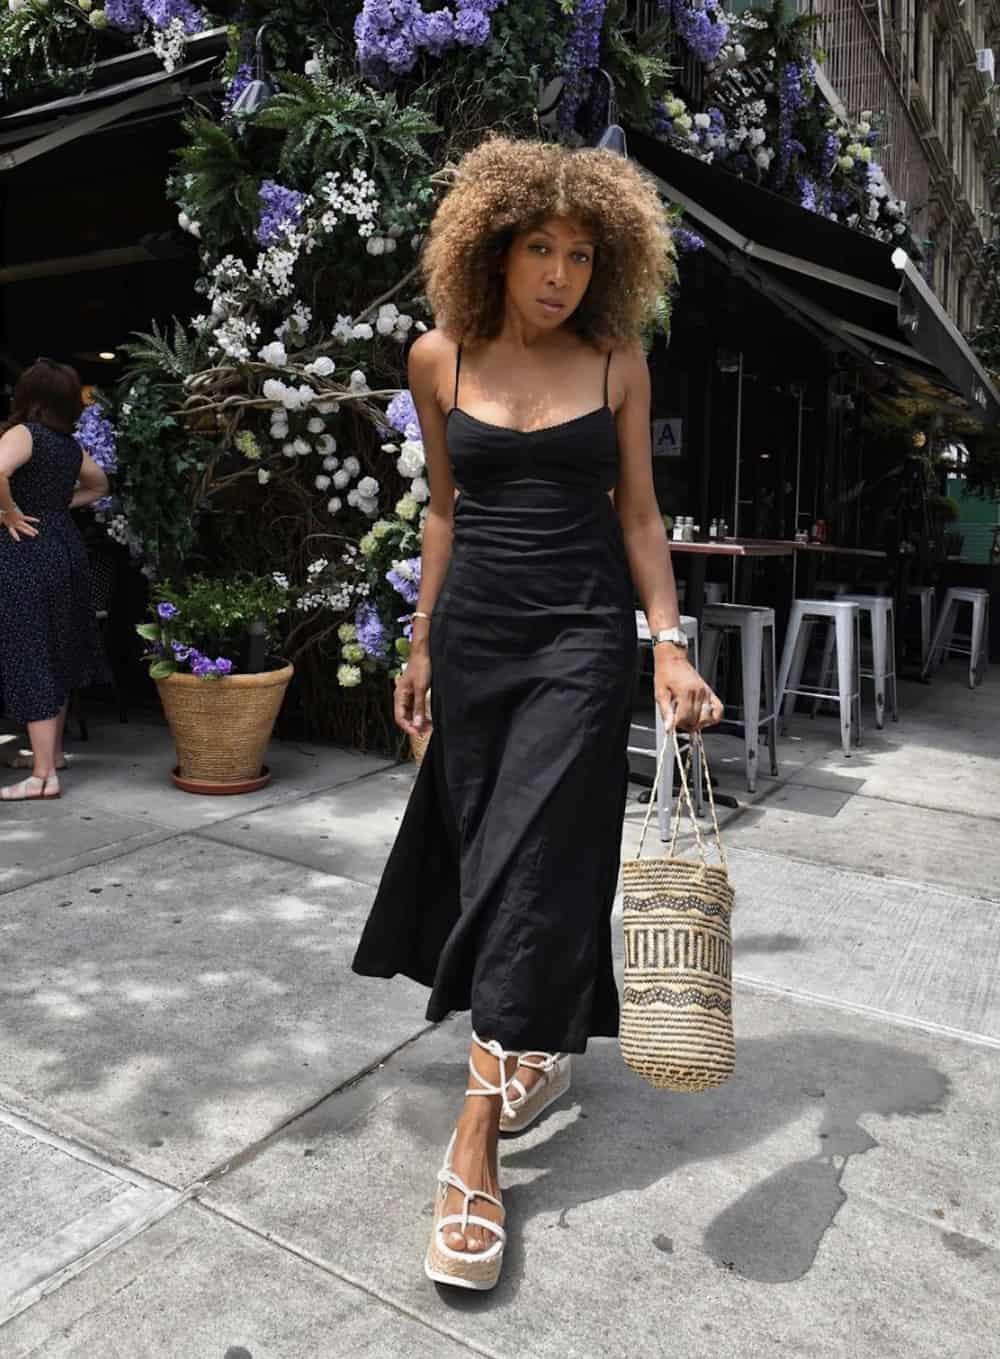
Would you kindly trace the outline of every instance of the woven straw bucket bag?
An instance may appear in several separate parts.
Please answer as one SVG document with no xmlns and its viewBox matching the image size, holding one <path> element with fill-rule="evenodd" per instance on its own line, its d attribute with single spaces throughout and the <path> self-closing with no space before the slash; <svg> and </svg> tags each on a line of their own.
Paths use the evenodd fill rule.
<svg viewBox="0 0 1000 1359">
<path fill-rule="evenodd" d="M 723 1084 L 734 1070 L 731 968 L 731 913 L 734 896 L 728 874 L 701 735 L 693 735 L 684 761 L 674 733 L 674 747 L 681 783 L 668 857 L 642 859 L 642 850 L 663 768 L 661 753 L 636 857 L 623 862 L 624 985 L 619 1044 L 626 1064 L 653 1087 L 680 1092 L 700 1092 Z M 720 863 L 710 863 L 693 808 L 689 784 L 692 754 L 697 747 L 701 755 Z M 683 809 L 687 809 L 694 828 L 699 858 L 674 857 Z"/>
</svg>

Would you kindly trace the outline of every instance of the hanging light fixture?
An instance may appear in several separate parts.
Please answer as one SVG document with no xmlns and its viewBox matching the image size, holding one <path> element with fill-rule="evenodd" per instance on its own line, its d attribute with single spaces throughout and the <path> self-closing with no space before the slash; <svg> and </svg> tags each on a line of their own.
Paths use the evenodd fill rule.
<svg viewBox="0 0 1000 1359">
<path fill-rule="evenodd" d="M 627 159 L 628 155 L 625 131 L 618 123 L 614 84 L 608 72 L 602 68 L 598 68 L 598 73 L 608 81 L 608 101 L 607 122 L 596 143 L 597 149 L 608 150 Z"/>
<path fill-rule="evenodd" d="M 234 119 L 248 119 L 257 114 L 273 97 L 274 91 L 271 85 L 265 80 L 263 44 L 263 34 L 270 23 L 264 23 L 258 28 L 255 40 L 255 76 L 244 88 L 234 102 L 231 112 Z"/>
</svg>

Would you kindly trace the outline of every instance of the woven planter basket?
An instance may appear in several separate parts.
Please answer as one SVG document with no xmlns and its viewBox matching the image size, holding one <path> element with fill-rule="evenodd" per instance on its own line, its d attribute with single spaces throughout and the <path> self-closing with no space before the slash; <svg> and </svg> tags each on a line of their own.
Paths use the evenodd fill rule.
<svg viewBox="0 0 1000 1359">
<path fill-rule="evenodd" d="M 175 674 L 156 682 L 176 750 L 180 778 L 223 788 L 260 779 L 265 752 L 294 668 L 288 662 L 279 669 L 253 674 L 230 675 L 219 680 L 206 680 L 190 674 Z"/>
<path fill-rule="evenodd" d="M 674 858 L 681 809 L 678 805 L 670 856 L 645 860 L 640 857 L 623 862 L 624 987 L 619 1039 L 624 1062 L 653 1087 L 681 1092 L 700 1092 L 723 1084 L 732 1074 L 735 1062 L 731 975 L 731 917 L 733 893 L 715 820 L 715 829 L 721 864 L 707 863 L 701 832 L 694 821 L 701 859 Z M 685 797 L 694 822 L 687 774 L 678 749 L 675 753 L 681 773 L 681 804 Z M 711 788 L 702 746 L 702 756 L 711 803 Z M 655 784 L 649 808 L 657 795 Z"/>
</svg>

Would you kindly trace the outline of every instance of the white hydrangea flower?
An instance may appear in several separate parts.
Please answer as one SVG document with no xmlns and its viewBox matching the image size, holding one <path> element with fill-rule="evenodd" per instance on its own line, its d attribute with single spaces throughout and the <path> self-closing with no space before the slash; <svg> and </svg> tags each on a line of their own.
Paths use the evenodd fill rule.
<svg viewBox="0 0 1000 1359">
<path fill-rule="evenodd" d="M 323 68 L 322 63 L 315 53 L 304 63 L 304 74 L 311 79 L 315 79 L 321 76 Z"/>
<path fill-rule="evenodd" d="M 314 479 L 314 484 L 317 490 L 322 492 L 327 490 L 331 483 L 331 479 L 328 475 L 322 474 L 318 474 Z"/>
<path fill-rule="evenodd" d="M 279 341 L 272 341 L 259 351 L 258 356 L 261 361 L 274 367 L 284 367 L 287 363 L 287 353 L 284 345 Z"/>
<path fill-rule="evenodd" d="M 282 445 L 282 454 L 288 458 L 294 458 L 296 455 L 295 447 L 293 442 L 287 442 Z"/>
<path fill-rule="evenodd" d="M 264 383 L 262 389 L 263 396 L 268 400 L 284 402 L 285 395 L 287 390 L 286 385 L 278 379 L 274 378 L 269 378 Z"/>
<path fill-rule="evenodd" d="M 366 375 L 362 370 L 355 370 L 351 372 L 349 385 L 352 391 L 360 393 L 365 392 L 369 390 Z"/>
<path fill-rule="evenodd" d="M 422 442 L 415 440 L 405 440 L 401 447 L 400 455 L 397 461 L 397 469 L 401 476 L 408 478 L 416 477 L 424 471 L 425 465 L 424 449 Z"/>
<path fill-rule="evenodd" d="M 260 485 L 265 485 L 271 480 L 271 472 L 265 468 L 258 468 L 257 473 L 257 479 Z"/>
<path fill-rule="evenodd" d="M 294 451 L 297 456 L 305 456 L 312 452 L 312 447 L 303 437 L 297 437 L 292 444 Z"/>
<path fill-rule="evenodd" d="M 346 489 L 350 484 L 351 479 L 350 474 L 342 468 L 336 472 L 333 478 L 334 487 L 339 490 Z"/>
<path fill-rule="evenodd" d="M 407 521 L 411 521 L 415 518 L 419 511 L 419 505 L 415 498 L 411 495 L 404 495 L 397 503 L 395 509 L 395 513 L 401 518 Z"/>
<path fill-rule="evenodd" d="M 334 496 L 328 501 L 327 506 L 328 512 L 333 515 L 339 512 L 343 506 L 340 497 Z"/>
<path fill-rule="evenodd" d="M 340 410 L 339 402 L 326 400 L 315 403 L 315 409 L 319 414 L 324 415 L 335 414 Z"/>
<path fill-rule="evenodd" d="M 416 476 L 411 483 L 409 494 L 419 503 L 423 503 L 429 500 L 430 496 L 430 490 L 429 485 L 425 477 L 421 476 Z"/>
<path fill-rule="evenodd" d="M 315 401 L 317 395 L 313 388 L 307 384 L 299 385 L 298 394 L 301 406 L 305 406 Z"/>
<path fill-rule="evenodd" d="M 305 367 L 305 372 L 312 376 L 323 377 L 328 377 L 334 374 L 336 366 L 333 360 L 324 354 Z"/>
<path fill-rule="evenodd" d="M 322 434 L 325 429 L 325 423 L 323 419 L 316 417 L 309 419 L 307 425 L 307 432 L 314 434 Z"/>
<path fill-rule="evenodd" d="M 344 461 L 343 467 L 351 477 L 357 477 L 360 473 L 361 469 L 361 465 L 358 459 L 353 455 L 349 455 Z"/>
<path fill-rule="evenodd" d="M 381 451 L 390 454 L 395 454 L 399 452 L 399 446 L 393 443 L 385 443 L 380 446 Z"/>
<path fill-rule="evenodd" d="M 366 243 L 366 249 L 368 254 L 374 256 L 382 256 L 385 252 L 386 242 L 380 236 L 371 236 Z"/>
<path fill-rule="evenodd" d="M 357 488 L 359 495 L 367 499 L 371 499 L 378 496 L 379 490 L 379 484 L 377 480 L 370 476 L 366 476 L 359 481 Z"/>
<path fill-rule="evenodd" d="M 393 334 L 396 328 L 396 323 L 395 318 L 379 316 L 376 322 L 376 329 L 381 336 L 388 336 Z"/>
<path fill-rule="evenodd" d="M 349 664 L 343 664 L 338 668 L 337 675 L 338 683 L 344 688 L 356 687 L 361 684 L 362 676 L 362 672 L 358 666 Z"/>
<path fill-rule="evenodd" d="M 352 338 L 358 340 L 372 340 L 374 333 L 372 326 L 367 323 L 357 323 L 352 330 Z"/>
<path fill-rule="evenodd" d="M 352 488 L 348 493 L 347 500 L 348 505 L 355 509 L 358 505 L 359 499 L 356 488 Z M 335 477 L 335 486 L 337 481 Z"/>
<path fill-rule="evenodd" d="M 338 315 L 337 321 L 331 330 L 332 337 L 342 343 L 346 343 L 353 338 L 353 331 L 354 325 L 353 318 L 348 315 Z"/>
<path fill-rule="evenodd" d="M 326 471 L 333 471 L 337 469 L 339 465 L 339 460 L 333 456 L 327 456 L 323 458 L 323 466 Z"/>
<path fill-rule="evenodd" d="M 327 433 L 323 433 L 316 443 L 317 451 L 321 454 L 325 456 L 329 455 L 335 452 L 337 448 L 337 441 L 333 436 Z M 312 427 L 312 422 L 310 422 L 310 430 Z"/>
</svg>

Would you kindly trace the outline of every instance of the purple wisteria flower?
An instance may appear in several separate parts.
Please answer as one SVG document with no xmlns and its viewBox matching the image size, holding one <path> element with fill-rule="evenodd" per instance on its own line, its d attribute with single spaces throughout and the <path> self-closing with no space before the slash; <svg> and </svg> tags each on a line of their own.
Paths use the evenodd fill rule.
<svg viewBox="0 0 1000 1359">
<path fill-rule="evenodd" d="M 797 62 L 789 62 L 781 70 L 778 82 L 778 144 L 774 180 L 775 187 L 781 188 L 786 181 L 794 156 L 804 154 L 804 146 L 792 136 L 796 117 L 809 101 L 804 81 L 813 76 L 813 67 L 811 62 L 804 67 Z"/>
<path fill-rule="evenodd" d="M 405 434 L 407 438 L 421 439 L 419 421 L 412 395 L 409 390 L 403 390 L 389 404 L 386 411 L 386 420 L 391 428 Z"/>
<path fill-rule="evenodd" d="M 711 65 L 716 62 L 722 49 L 730 39 L 730 26 L 724 15 L 718 0 L 702 0 L 701 4 L 691 0 L 660 0 L 660 6 L 671 18 L 675 30 L 692 52 L 703 64 Z"/>
<path fill-rule="evenodd" d="M 827 182 L 832 176 L 839 153 L 840 139 L 834 131 L 828 131 L 822 141 L 819 166 L 819 178 Z"/>
<path fill-rule="evenodd" d="M 674 227 L 671 233 L 672 238 L 678 252 L 682 254 L 694 253 L 705 248 L 705 240 L 699 235 L 686 227 Z"/>
<path fill-rule="evenodd" d="M 175 21 L 180 21 L 186 34 L 191 35 L 200 31 L 207 27 L 207 18 L 204 12 L 190 0 L 141 0 L 141 7 L 145 16 L 154 27 L 160 30 L 166 29 Z"/>
<path fill-rule="evenodd" d="M 94 403 L 85 408 L 76 426 L 75 435 L 78 441 L 97 464 L 108 474 L 112 474 L 118 470 L 117 447 L 117 436 L 113 425 L 105 415 L 102 405 Z"/>
<path fill-rule="evenodd" d="M 396 563 L 386 574 L 385 578 L 410 606 L 416 605 L 418 599 L 421 577 L 421 557 L 414 557 Z"/>
<path fill-rule="evenodd" d="M 256 231 L 256 240 L 264 247 L 279 243 L 299 224 L 304 208 L 305 195 L 283 186 L 272 180 L 265 180 L 258 191 L 263 208 Z"/>
<path fill-rule="evenodd" d="M 229 116 L 237 99 L 246 87 L 254 79 L 254 72 L 252 64 L 244 61 L 238 67 L 226 88 L 223 100 L 223 116 Z"/>
<path fill-rule="evenodd" d="M 161 620 L 170 620 L 177 616 L 179 612 L 178 608 L 173 604 L 169 602 L 161 602 L 157 607 L 157 614 Z"/>
<path fill-rule="evenodd" d="M 354 29 L 360 68 L 363 75 L 383 81 L 412 70 L 423 50 L 437 57 L 457 44 L 469 47 L 480 47 L 490 39 L 489 17 L 503 0 L 460 0 L 454 11 L 445 8 L 425 13 L 419 0 L 364 0 L 361 12 L 356 16 Z"/>
<path fill-rule="evenodd" d="M 366 602 L 359 605 L 356 611 L 355 620 L 358 641 L 368 656 L 378 660 L 384 658 L 387 642 L 387 630 L 380 618 L 374 605 Z"/>
<path fill-rule="evenodd" d="M 566 39 L 563 62 L 563 90 L 558 106 L 558 121 L 564 131 L 572 130 L 580 108 L 590 91 L 594 71 L 600 64 L 600 47 L 606 0 L 577 0 L 572 12 L 571 27 Z"/>
<path fill-rule="evenodd" d="M 106 0 L 104 11 L 108 24 L 113 27 L 128 33 L 136 33 L 143 27 L 145 16 L 143 12 L 140 0 Z"/>
</svg>

